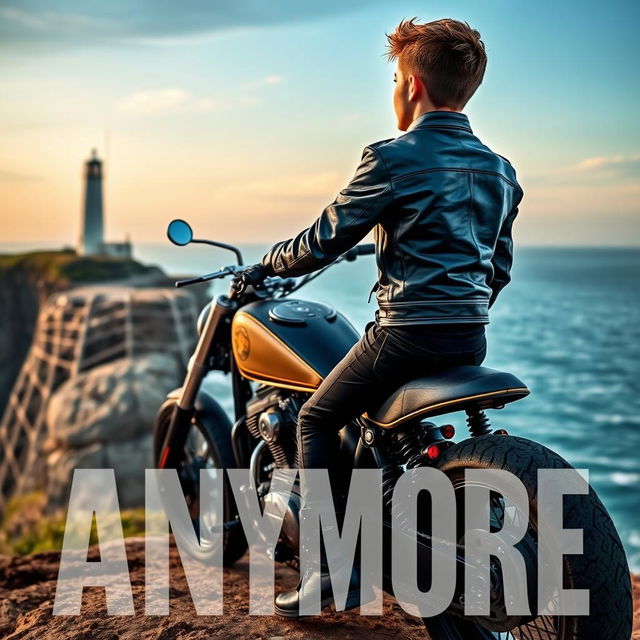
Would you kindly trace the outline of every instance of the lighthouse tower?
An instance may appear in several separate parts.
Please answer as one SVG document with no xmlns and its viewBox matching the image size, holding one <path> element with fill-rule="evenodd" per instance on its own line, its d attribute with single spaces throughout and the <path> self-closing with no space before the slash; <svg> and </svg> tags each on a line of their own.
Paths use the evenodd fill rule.
<svg viewBox="0 0 640 640">
<path fill-rule="evenodd" d="M 98 159 L 96 150 L 93 148 L 91 158 L 85 162 L 85 182 L 83 224 L 78 252 L 83 255 L 101 255 L 104 251 L 103 205 L 102 184 L 102 161 Z"/>
</svg>

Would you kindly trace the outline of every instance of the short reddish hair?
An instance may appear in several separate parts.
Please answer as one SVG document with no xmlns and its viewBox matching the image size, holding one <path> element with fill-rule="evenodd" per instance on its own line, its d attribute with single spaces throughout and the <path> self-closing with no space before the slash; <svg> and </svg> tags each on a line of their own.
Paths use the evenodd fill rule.
<svg viewBox="0 0 640 640">
<path fill-rule="evenodd" d="M 388 41 L 388 60 L 398 60 L 406 72 L 418 75 L 426 85 L 430 98 L 436 107 L 447 107 L 461 110 L 475 92 L 482 81 L 486 67 L 487 59 L 484 44 L 478 31 L 470 27 L 468 23 L 446 18 L 423 24 L 416 24 L 417 18 L 401 22 L 392 34 L 386 34 Z"/>
</svg>

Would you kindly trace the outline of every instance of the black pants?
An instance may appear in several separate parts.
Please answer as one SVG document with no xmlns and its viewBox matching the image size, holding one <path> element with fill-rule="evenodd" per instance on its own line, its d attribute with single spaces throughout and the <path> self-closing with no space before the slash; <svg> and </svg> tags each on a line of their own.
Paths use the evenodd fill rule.
<svg viewBox="0 0 640 640">
<path fill-rule="evenodd" d="M 330 470 L 333 482 L 341 482 L 336 476 L 343 476 L 336 467 L 339 458 L 339 430 L 350 421 L 370 409 L 380 404 L 395 390 L 406 382 L 443 367 L 461 364 L 481 364 L 486 354 L 485 330 L 483 324 L 405 325 L 394 327 L 381 326 L 376 322 L 369 322 L 363 336 L 323 381 L 311 397 L 302 407 L 299 414 L 297 435 L 300 465 L 307 468 L 325 468 Z"/>
</svg>

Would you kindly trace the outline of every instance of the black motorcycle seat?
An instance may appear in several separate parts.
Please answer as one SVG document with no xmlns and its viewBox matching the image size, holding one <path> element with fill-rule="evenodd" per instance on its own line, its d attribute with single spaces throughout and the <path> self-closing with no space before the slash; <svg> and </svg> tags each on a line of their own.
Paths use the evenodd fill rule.
<svg viewBox="0 0 640 640">
<path fill-rule="evenodd" d="M 395 427 L 407 421 L 420 417 L 434 416 L 461 410 L 495 408 L 527 396 L 529 391 L 525 384 L 513 374 L 475 365 L 463 365 L 444 369 L 433 374 L 412 380 L 401 386 L 394 392 L 379 406 L 365 415 L 367 419 L 384 428 Z"/>
</svg>

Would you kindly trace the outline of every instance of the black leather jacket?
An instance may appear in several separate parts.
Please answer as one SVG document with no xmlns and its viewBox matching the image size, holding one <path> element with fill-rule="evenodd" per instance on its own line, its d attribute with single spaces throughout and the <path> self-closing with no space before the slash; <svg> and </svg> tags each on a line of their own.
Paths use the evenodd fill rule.
<svg viewBox="0 0 640 640">
<path fill-rule="evenodd" d="M 416 118 L 406 132 L 398 137 L 374 143 L 364 149 L 361 162 L 353 178 L 311 226 L 292 239 L 275 244 L 263 259 L 263 264 L 278 276 L 299 276 L 330 263 L 374 229 L 378 278 L 376 296 L 379 308 L 377 315 L 380 325 L 443 323 L 488 323 L 488 310 L 503 287 L 509 282 L 512 259 L 511 229 L 523 194 L 510 161 L 485 146 L 472 132 L 467 115 L 459 112 L 431 111 Z"/>
</svg>

